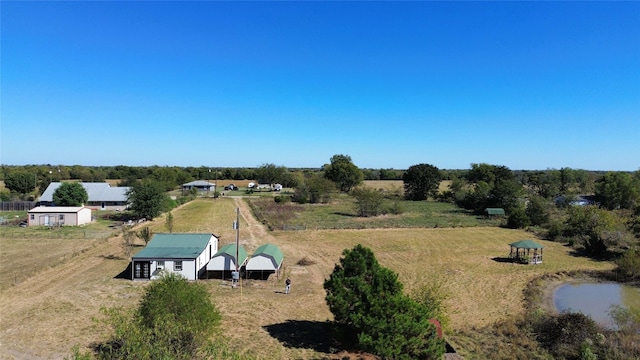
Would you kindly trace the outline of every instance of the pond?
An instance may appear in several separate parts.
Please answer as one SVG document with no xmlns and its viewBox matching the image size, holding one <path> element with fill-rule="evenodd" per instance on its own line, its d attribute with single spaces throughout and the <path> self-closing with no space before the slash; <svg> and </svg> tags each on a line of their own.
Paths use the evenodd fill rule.
<svg viewBox="0 0 640 360">
<path fill-rule="evenodd" d="M 554 305 L 557 311 L 561 312 L 565 311 L 580 312 L 591 317 L 595 321 L 600 324 L 615 330 L 616 326 L 609 314 L 612 307 L 616 305 L 628 308 L 635 308 L 640 307 L 640 288 L 614 283 L 575 282 L 577 283 L 568 283 L 559 287 L 555 292 L 553 297 Z"/>
</svg>

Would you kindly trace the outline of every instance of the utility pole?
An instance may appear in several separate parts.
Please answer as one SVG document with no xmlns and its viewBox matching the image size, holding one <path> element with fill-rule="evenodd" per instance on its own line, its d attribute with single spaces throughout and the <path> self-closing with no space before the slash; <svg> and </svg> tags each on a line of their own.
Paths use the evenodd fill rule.
<svg viewBox="0 0 640 360">
<path fill-rule="evenodd" d="M 240 280 L 239 267 L 239 208 L 237 208 L 236 211 L 236 220 L 233 224 L 233 227 L 236 231 L 236 241 L 235 262 L 234 260 L 235 266 L 235 271 L 232 275 L 232 287 L 234 287 L 235 281 L 239 282 Z M 241 288 L 241 297 L 242 295 L 242 286 Z"/>
</svg>

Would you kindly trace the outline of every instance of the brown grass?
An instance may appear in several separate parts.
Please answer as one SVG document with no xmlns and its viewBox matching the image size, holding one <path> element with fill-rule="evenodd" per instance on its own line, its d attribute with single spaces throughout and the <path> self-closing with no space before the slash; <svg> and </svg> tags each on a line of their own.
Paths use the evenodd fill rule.
<svg viewBox="0 0 640 360">
<path fill-rule="evenodd" d="M 280 246 L 285 255 L 284 267 L 279 279 L 243 281 L 241 289 L 231 289 L 228 283 L 219 279 L 204 281 L 223 316 L 223 327 L 232 347 L 243 353 L 252 354 L 261 359 L 308 359 L 321 357 L 328 348 L 321 324 L 332 317 L 324 301 L 323 280 L 328 277 L 343 250 L 359 243 L 371 248 L 382 265 L 398 273 L 406 291 L 419 287 L 433 276 L 443 280 L 449 296 L 447 303 L 453 329 L 460 330 L 489 325 L 523 311 L 523 291 L 529 281 L 542 274 L 581 269 L 612 269 L 612 264 L 573 256 L 570 249 L 558 243 L 540 241 L 544 246 L 544 264 L 527 266 L 494 261 L 493 257 L 505 257 L 509 250 L 507 243 L 532 236 L 522 231 L 493 228 L 337 230 L 268 233 L 250 214 L 248 207 L 241 198 L 198 199 L 174 211 L 174 231 L 211 232 L 222 236 L 222 244 L 236 240 L 231 225 L 236 216 L 235 209 L 240 208 L 241 219 L 240 240 L 249 253 L 263 243 L 269 242 Z M 94 342 L 104 340 L 109 331 L 91 321 L 103 306 L 134 306 L 146 283 L 114 278 L 128 266 L 119 238 L 92 241 L 92 247 L 52 268 L 43 268 L 34 276 L 4 290 L 0 296 L 0 341 L 3 359 L 61 358 L 75 343 L 85 348 Z M 22 251 L 20 257 L 31 255 L 18 261 L 41 263 L 47 258 L 38 252 Z M 293 282 L 291 295 L 282 294 L 284 286 L 282 279 L 288 276 Z M 164 231 L 164 217 L 149 224 L 155 231 Z M 305 337 L 292 343 L 291 336 L 304 332 Z M 69 242 L 61 245 L 69 253 L 76 251 Z M 6 240 L 0 239 L 3 252 Z M 301 260 L 308 266 L 297 265 Z"/>
</svg>

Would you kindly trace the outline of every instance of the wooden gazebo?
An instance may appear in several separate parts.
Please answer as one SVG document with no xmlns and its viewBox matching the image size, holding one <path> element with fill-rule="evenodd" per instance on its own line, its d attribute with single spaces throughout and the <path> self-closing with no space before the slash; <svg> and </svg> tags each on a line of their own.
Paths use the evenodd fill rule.
<svg viewBox="0 0 640 360">
<path fill-rule="evenodd" d="M 543 246 L 531 240 L 521 240 L 510 244 L 510 251 L 509 258 L 514 261 L 518 261 L 523 263 L 534 264 L 538 264 L 542 263 Z"/>
</svg>

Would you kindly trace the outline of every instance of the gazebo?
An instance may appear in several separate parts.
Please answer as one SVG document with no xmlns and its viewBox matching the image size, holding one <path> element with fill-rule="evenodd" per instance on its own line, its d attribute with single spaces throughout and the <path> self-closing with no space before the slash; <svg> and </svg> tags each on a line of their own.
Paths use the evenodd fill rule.
<svg viewBox="0 0 640 360">
<path fill-rule="evenodd" d="M 510 244 L 510 251 L 509 258 L 515 261 L 531 264 L 538 264 L 542 263 L 543 246 L 531 240 L 519 240 L 521 241 L 514 242 Z M 533 250 L 533 254 L 531 254 L 531 250 Z"/>
</svg>

